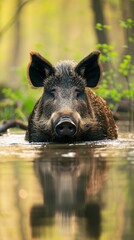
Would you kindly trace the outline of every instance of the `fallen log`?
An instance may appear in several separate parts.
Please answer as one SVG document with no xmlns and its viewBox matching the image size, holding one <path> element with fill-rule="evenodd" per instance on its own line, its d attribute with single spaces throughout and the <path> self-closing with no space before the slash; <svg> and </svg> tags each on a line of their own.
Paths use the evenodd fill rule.
<svg viewBox="0 0 134 240">
<path fill-rule="evenodd" d="M 23 130 L 27 130 L 27 125 L 22 122 L 22 121 L 14 119 L 15 120 L 11 120 L 5 121 L 3 123 L 0 127 L 0 135 L 2 133 L 6 133 L 8 129 L 13 128 L 18 128 Z"/>
</svg>

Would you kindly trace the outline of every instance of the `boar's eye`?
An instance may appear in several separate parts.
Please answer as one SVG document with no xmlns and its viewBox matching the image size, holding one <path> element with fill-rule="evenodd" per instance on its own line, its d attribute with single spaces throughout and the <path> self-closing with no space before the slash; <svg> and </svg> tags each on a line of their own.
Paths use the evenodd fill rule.
<svg viewBox="0 0 134 240">
<path fill-rule="evenodd" d="M 77 98 L 83 97 L 82 96 L 84 93 L 85 92 L 81 89 L 75 89 L 76 95 Z"/>
<path fill-rule="evenodd" d="M 54 88 L 50 90 L 48 90 L 48 94 L 52 97 L 55 97 L 56 89 Z"/>
</svg>

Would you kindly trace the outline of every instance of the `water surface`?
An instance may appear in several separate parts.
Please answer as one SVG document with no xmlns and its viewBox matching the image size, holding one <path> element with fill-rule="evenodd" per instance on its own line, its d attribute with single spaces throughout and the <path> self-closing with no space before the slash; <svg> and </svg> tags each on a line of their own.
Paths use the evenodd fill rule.
<svg viewBox="0 0 134 240">
<path fill-rule="evenodd" d="M 6 135 L 0 137 L 0 232 L 0 240 L 27 240 L 31 239 L 60 240 L 76 240 L 99 239 L 111 240 L 115 239 L 120 240 L 134 240 L 134 142 L 134 134 L 120 134 L 119 139 L 114 141 L 100 141 L 75 144 L 54 144 L 50 143 L 38 144 L 30 144 L 25 141 L 23 133 Z"/>
</svg>

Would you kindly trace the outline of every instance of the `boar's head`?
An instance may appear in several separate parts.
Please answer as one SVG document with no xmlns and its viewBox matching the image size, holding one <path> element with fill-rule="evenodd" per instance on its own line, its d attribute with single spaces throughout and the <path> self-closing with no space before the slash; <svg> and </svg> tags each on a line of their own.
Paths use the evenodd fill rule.
<svg viewBox="0 0 134 240">
<path fill-rule="evenodd" d="M 29 123 L 26 138 L 31 142 L 57 141 L 64 142 L 87 140 L 93 140 L 106 138 L 106 131 L 100 122 L 99 115 L 97 120 L 96 105 L 100 105 L 99 100 L 96 101 L 97 95 L 94 94 L 90 88 L 95 87 L 99 82 L 101 75 L 101 66 L 99 60 L 100 51 L 95 51 L 89 55 L 77 64 L 72 61 L 63 61 L 59 62 L 54 66 L 39 54 L 35 52 L 31 52 L 31 61 L 28 68 L 28 76 L 33 86 L 38 88 L 43 87 L 44 88 L 43 95 L 36 104 L 29 118 Z M 105 119 L 104 115 L 101 119 Z"/>
</svg>

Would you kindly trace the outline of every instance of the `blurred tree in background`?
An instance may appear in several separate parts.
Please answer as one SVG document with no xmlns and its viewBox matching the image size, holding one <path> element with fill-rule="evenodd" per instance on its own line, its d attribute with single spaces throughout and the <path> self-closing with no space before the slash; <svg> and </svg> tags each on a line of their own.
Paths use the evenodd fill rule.
<svg viewBox="0 0 134 240">
<path fill-rule="evenodd" d="M 29 51 L 34 50 L 39 51 L 46 58 L 54 64 L 59 60 L 68 59 L 73 59 L 77 62 L 97 48 L 101 50 L 104 73 L 104 81 L 107 85 L 104 91 L 101 92 L 104 97 L 108 97 L 107 91 L 109 88 L 116 87 L 117 82 L 113 84 L 108 84 L 105 82 L 109 80 L 105 78 L 108 73 L 109 69 L 113 68 L 112 78 L 115 66 L 120 67 L 120 72 L 124 77 L 123 70 L 125 67 L 119 65 L 123 63 L 125 55 L 130 55 L 131 57 L 134 47 L 134 28 L 133 24 L 134 14 L 134 1 L 130 0 L 126 1 L 122 0 L 53 0 L 47 0 L 1 0 L 0 3 L 0 97 L 5 96 L 6 100 L 11 100 L 10 104 L 13 105 L 15 100 L 23 113 L 27 115 L 32 107 L 32 103 L 36 101 L 36 99 L 40 94 L 38 90 L 36 95 L 34 90 L 30 90 L 26 76 L 26 70 L 29 59 Z M 132 57 L 129 63 L 131 63 L 131 74 L 133 74 L 133 68 L 134 58 Z M 5 112 L 5 108 L 2 117 L 4 118 L 8 118 L 9 113 Z M 127 19 L 131 19 L 131 23 L 127 22 Z M 12 89 L 7 89 L 8 86 Z M 130 81 L 127 74 L 128 81 Z M 123 81 L 121 77 L 120 82 Z M 126 88 L 128 87 L 126 83 Z M 1 104 L 6 104 L 5 102 Z"/>
<path fill-rule="evenodd" d="M 11 0 L 13 1 L 5 0 L 1 0 L 0 5 L 0 73 L 0 81 L 12 85 L 18 86 L 19 83 L 17 75 L 13 73 L 14 68 L 26 66 L 29 59 L 29 51 L 34 50 L 39 51 L 54 63 L 60 59 L 67 59 L 65 58 L 73 59 L 77 61 L 95 49 L 96 49 L 96 43 L 112 43 L 116 44 L 116 48 L 122 53 L 121 45 L 126 44 L 128 40 L 126 31 L 120 28 L 119 24 L 119 20 L 124 20 L 129 17 L 134 18 L 134 1 L 128 0 L 127 2 L 122 0 L 96 0 L 98 1 L 90 0 L 56 0 L 58 1 L 52 0 Z M 106 29 L 102 32 L 97 31 L 95 27 L 97 23 L 101 23 L 103 25 L 110 25 L 113 31 L 107 31 Z M 12 80 L 12 75 L 14 75 L 14 79 Z M 130 54 L 132 49 L 129 48 Z"/>
</svg>

